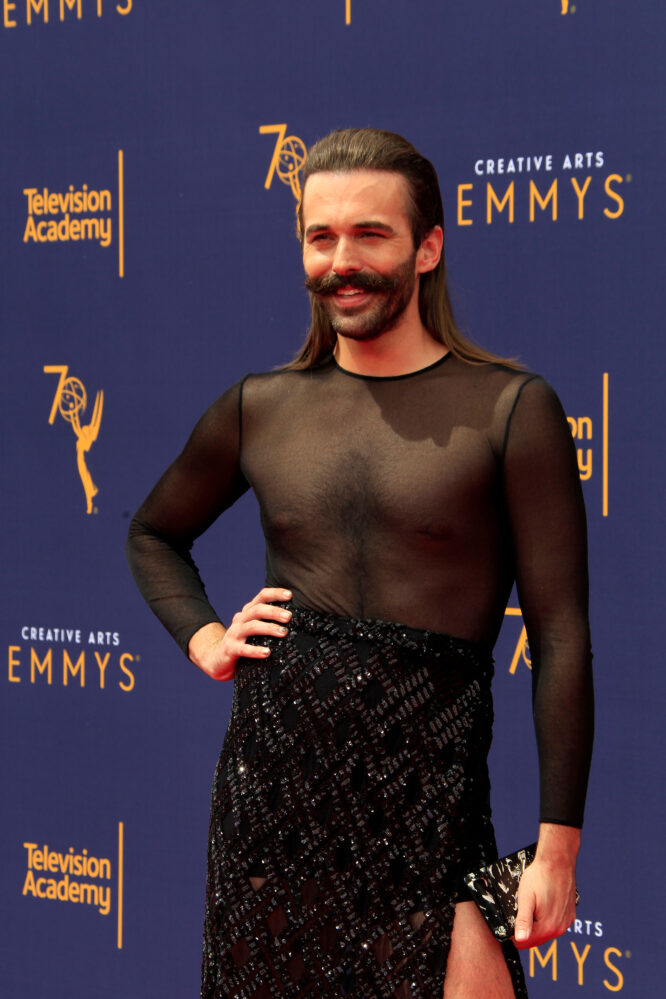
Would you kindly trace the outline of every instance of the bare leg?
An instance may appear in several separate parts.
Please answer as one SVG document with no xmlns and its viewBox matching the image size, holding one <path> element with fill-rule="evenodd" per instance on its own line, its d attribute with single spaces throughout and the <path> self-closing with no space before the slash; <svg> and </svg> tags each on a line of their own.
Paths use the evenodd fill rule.
<svg viewBox="0 0 666 999">
<path fill-rule="evenodd" d="M 451 943 L 447 965 L 443 999 L 516 999 L 511 978 L 500 944 L 491 933 L 474 902 L 468 901 L 456 904 Z"/>
</svg>

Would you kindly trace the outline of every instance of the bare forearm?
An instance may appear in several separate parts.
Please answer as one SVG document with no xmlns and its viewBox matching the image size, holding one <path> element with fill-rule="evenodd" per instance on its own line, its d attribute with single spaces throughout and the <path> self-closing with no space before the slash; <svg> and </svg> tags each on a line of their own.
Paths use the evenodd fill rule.
<svg viewBox="0 0 666 999">
<path fill-rule="evenodd" d="M 537 856 L 543 863 L 555 866 L 567 865 L 575 866 L 581 840 L 581 829 L 572 826 L 544 822 L 540 823 Z"/>
<path fill-rule="evenodd" d="M 227 629 L 221 623 L 213 622 L 205 625 L 195 632 L 189 641 L 188 648 L 188 655 L 191 661 L 199 668 L 206 672 L 204 668 L 203 664 L 207 659 L 212 648 L 223 639 Z"/>
</svg>

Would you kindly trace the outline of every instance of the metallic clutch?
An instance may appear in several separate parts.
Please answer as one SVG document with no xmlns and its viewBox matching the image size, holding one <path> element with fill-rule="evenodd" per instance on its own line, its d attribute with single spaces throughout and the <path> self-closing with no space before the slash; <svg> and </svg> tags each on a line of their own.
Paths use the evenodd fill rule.
<svg viewBox="0 0 666 999">
<path fill-rule="evenodd" d="M 517 912 L 517 892 L 520 879 L 525 869 L 534 859 L 536 847 L 534 843 L 489 865 L 467 874 L 464 879 L 467 890 L 476 903 L 494 935 L 501 942 L 513 937 Z"/>
<path fill-rule="evenodd" d="M 494 935 L 499 941 L 509 940 L 514 934 L 517 911 L 517 893 L 520 880 L 525 869 L 534 860 L 537 843 L 533 844 L 466 875 L 464 880 L 467 890 L 477 905 Z M 576 891 L 576 905 L 580 899 L 579 891 Z"/>
</svg>

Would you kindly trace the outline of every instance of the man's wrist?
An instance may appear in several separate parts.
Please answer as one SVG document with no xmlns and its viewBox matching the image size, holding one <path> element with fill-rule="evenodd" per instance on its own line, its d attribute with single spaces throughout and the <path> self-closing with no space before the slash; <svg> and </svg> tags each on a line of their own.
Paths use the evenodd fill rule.
<svg viewBox="0 0 666 999">
<path fill-rule="evenodd" d="M 223 638 L 226 632 L 226 628 L 220 622 L 212 622 L 199 628 L 190 639 L 188 645 L 188 655 L 190 659 L 197 667 L 202 668 L 202 664 L 206 657 L 206 653 L 210 650 L 211 647 Z"/>
<path fill-rule="evenodd" d="M 541 861 L 551 864 L 566 862 L 571 864 L 575 864 L 581 841 L 581 831 L 578 827 L 545 822 L 541 822 L 539 829 L 539 836 L 536 857 Z"/>
</svg>

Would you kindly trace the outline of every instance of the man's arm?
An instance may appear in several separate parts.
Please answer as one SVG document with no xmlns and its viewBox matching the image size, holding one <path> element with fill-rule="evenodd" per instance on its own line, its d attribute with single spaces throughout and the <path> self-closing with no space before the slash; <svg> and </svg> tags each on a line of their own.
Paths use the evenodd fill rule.
<svg viewBox="0 0 666 999">
<path fill-rule="evenodd" d="M 516 940 L 524 948 L 564 932 L 575 914 L 575 872 L 592 743 L 593 711 L 590 644 L 587 610 L 587 554 L 585 517 L 574 446 L 564 413 L 553 391 L 539 378 L 526 383 L 513 411 L 504 456 L 505 493 L 514 546 L 519 599 L 528 634 L 533 668 L 533 700 L 540 769 L 540 831 L 536 858 L 521 882 Z"/>
<path fill-rule="evenodd" d="M 231 388 L 207 410 L 193 431 L 183 451 L 161 478 L 142 505 L 131 523 L 127 543 L 127 556 L 136 582 L 151 608 L 186 653 L 191 636 L 204 626 L 220 620 L 209 602 L 201 579 L 190 554 L 193 541 L 228 507 L 249 488 L 240 468 L 240 412 L 242 384 L 238 383 Z"/>
</svg>

